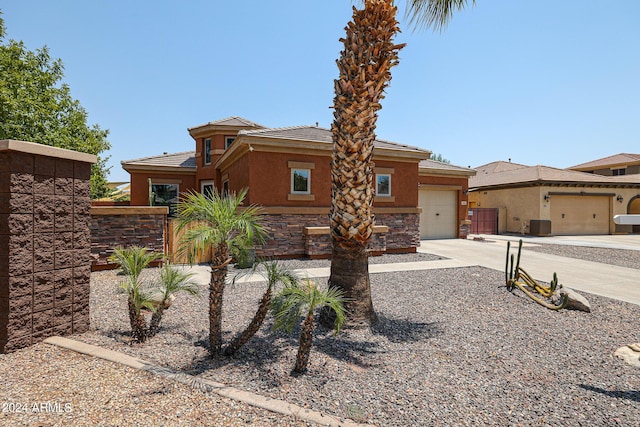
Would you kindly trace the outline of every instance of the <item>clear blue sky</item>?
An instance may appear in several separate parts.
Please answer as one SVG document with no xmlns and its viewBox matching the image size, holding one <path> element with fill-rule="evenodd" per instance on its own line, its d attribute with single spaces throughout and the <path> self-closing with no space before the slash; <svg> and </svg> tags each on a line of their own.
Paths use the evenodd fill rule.
<svg viewBox="0 0 640 427">
<path fill-rule="evenodd" d="M 352 18 L 350 0 L 301 1 L 297 0 L 237 1 L 9 0 L 0 5 L 9 38 L 23 40 L 31 51 L 47 44 L 53 57 L 63 59 L 66 84 L 89 113 L 89 122 L 110 130 L 111 180 L 129 180 L 120 165 L 120 160 L 195 149 L 186 128 L 236 114 L 272 128 L 316 123 L 329 128 L 332 118 L 333 82 L 345 24 Z M 408 43 L 396 68 L 378 121 L 377 137 L 433 150 L 459 166 L 476 166 L 502 159 L 531 165 L 540 164 L 562 168 L 622 152 L 640 153 L 640 0 L 478 0 L 476 6 L 458 14 L 444 32 L 411 31 L 403 17 L 405 0 L 399 0 L 402 33 L 396 41 Z"/>
</svg>

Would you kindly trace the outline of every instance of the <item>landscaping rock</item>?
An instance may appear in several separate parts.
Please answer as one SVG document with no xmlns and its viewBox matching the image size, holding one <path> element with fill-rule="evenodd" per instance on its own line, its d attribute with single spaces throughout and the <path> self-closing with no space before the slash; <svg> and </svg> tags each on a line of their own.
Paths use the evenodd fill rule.
<svg viewBox="0 0 640 427">
<path fill-rule="evenodd" d="M 628 364 L 636 367 L 640 367 L 640 343 L 629 344 L 618 349 L 614 352 L 614 356 L 624 360 Z"/>
<path fill-rule="evenodd" d="M 572 289 L 564 287 L 561 287 L 552 297 L 552 301 L 554 304 L 558 304 L 563 294 L 568 296 L 568 302 L 565 308 L 568 309 L 582 311 L 587 312 L 591 312 L 590 302 L 583 296 Z"/>
</svg>

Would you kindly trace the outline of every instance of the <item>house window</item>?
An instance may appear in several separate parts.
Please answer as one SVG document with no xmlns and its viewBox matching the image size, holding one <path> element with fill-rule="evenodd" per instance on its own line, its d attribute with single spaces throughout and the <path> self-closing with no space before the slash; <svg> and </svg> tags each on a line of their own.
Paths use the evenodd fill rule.
<svg viewBox="0 0 640 427">
<path fill-rule="evenodd" d="M 235 140 L 235 137 L 225 137 L 225 149 L 229 148 Z"/>
<path fill-rule="evenodd" d="M 229 192 L 229 181 L 227 180 L 226 179 L 223 183 L 222 194 L 224 197 L 228 196 Z"/>
<path fill-rule="evenodd" d="M 291 192 L 287 195 L 287 200 L 292 201 L 300 201 L 305 202 L 314 201 L 315 197 L 311 192 L 311 172 L 315 167 L 315 163 L 311 162 L 292 161 L 288 161 L 288 167 L 291 172 Z"/>
<path fill-rule="evenodd" d="M 376 174 L 376 196 L 388 197 L 391 196 L 391 174 Z"/>
<path fill-rule="evenodd" d="M 151 183 L 150 206 L 169 206 L 169 215 L 172 216 L 175 214 L 177 205 L 179 198 L 179 185 L 172 183 Z"/>
<path fill-rule="evenodd" d="M 201 181 L 201 193 L 208 197 L 211 197 L 215 191 L 214 181 L 212 180 L 209 180 L 205 181 Z"/>
<path fill-rule="evenodd" d="M 212 139 L 208 138 L 204 140 L 204 165 L 210 165 L 211 163 L 211 140 Z"/>
<path fill-rule="evenodd" d="M 291 169 L 291 194 L 310 194 L 310 169 Z"/>
<path fill-rule="evenodd" d="M 612 169 L 612 174 L 613 176 L 617 176 L 626 175 L 626 168 L 620 168 L 618 169 Z"/>
</svg>

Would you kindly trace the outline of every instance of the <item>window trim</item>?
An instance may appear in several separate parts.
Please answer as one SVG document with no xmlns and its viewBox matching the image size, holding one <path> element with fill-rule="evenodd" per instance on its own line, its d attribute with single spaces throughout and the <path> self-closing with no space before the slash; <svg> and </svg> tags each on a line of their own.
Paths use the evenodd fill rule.
<svg viewBox="0 0 640 427">
<path fill-rule="evenodd" d="M 234 136 L 225 136 L 225 150 L 229 148 L 235 141 L 236 137 Z"/>
<path fill-rule="evenodd" d="M 626 174 L 626 167 L 622 167 L 624 168 L 611 168 L 612 176 L 625 176 Z"/>
<path fill-rule="evenodd" d="M 211 138 L 205 138 L 203 141 L 203 162 L 204 166 L 211 165 Z M 207 147 L 208 144 L 208 149 Z"/>
<path fill-rule="evenodd" d="M 149 206 L 169 206 L 169 215 L 171 216 L 177 207 L 178 202 L 172 205 L 163 205 L 165 204 L 160 205 L 152 204 L 152 199 L 151 197 L 154 192 L 152 188 L 156 185 L 172 185 L 176 186 L 177 195 L 178 201 L 180 197 L 180 188 L 181 180 L 172 181 L 165 179 L 159 179 L 155 180 L 153 179 L 149 179 L 150 183 L 149 188 Z"/>
<path fill-rule="evenodd" d="M 390 173 L 376 173 L 375 191 L 375 196 L 378 197 L 392 197 L 392 174 Z M 381 193 L 380 190 L 380 183 L 378 179 L 384 177 L 388 177 L 388 193 Z"/>
<path fill-rule="evenodd" d="M 289 194 L 296 195 L 311 195 L 311 169 L 307 168 L 291 168 L 291 174 L 290 172 L 291 180 L 291 193 Z M 295 182 L 294 178 L 297 171 L 302 171 L 306 172 L 307 178 L 306 176 L 307 182 L 307 188 L 305 191 L 295 190 Z"/>
<path fill-rule="evenodd" d="M 200 183 L 200 191 L 201 193 L 206 195 L 205 190 L 204 191 L 205 186 L 212 186 L 214 193 L 216 190 L 215 188 L 215 184 L 214 180 L 201 180 Z"/>
</svg>

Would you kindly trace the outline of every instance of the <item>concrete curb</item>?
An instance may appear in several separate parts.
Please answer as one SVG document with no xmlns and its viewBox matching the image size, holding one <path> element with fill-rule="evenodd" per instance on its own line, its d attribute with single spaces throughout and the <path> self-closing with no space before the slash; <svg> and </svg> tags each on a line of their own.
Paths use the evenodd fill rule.
<svg viewBox="0 0 640 427">
<path fill-rule="evenodd" d="M 58 336 L 53 336 L 44 340 L 45 343 L 109 361 L 135 369 L 149 372 L 160 376 L 192 387 L 204 392 L 212 392 L 224 397 L 243 402 L 247 404 L 267 410 L 325 426 L 339 427 L 374 427 L 369 424 L 358 424 L 353 421 L 298 406 L 282 400 L 268 398 L 254 393 L 227 386 L 223 384 L 181 373 L 154 365 L 144 360 L 115 351 Z"/>
</svg>

